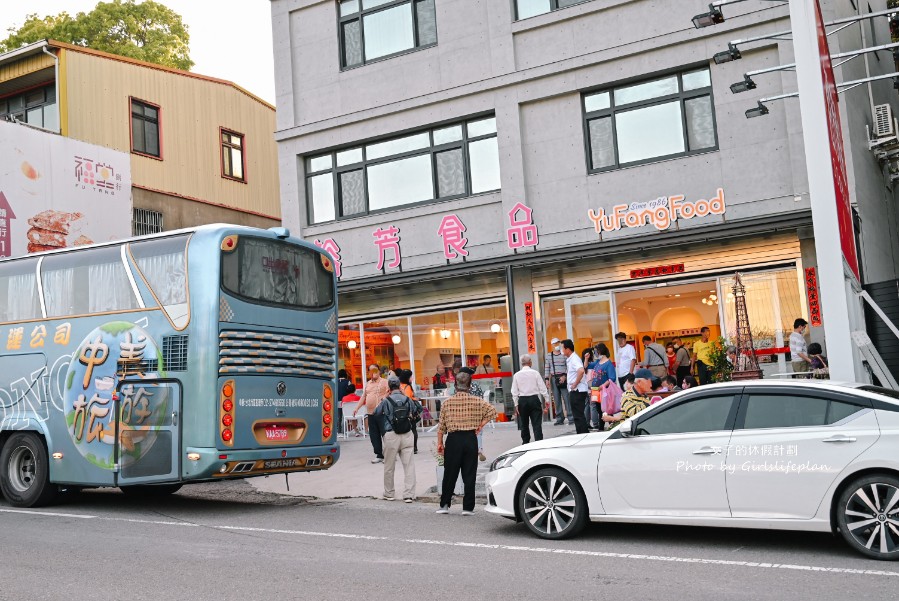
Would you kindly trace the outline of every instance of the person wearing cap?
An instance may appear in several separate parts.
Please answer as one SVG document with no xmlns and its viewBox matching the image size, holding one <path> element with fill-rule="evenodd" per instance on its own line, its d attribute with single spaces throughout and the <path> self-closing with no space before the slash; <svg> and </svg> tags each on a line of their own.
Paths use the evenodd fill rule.
<svg viewBox="0 0 899 601">
<path fill-rule="evenodd" d="M 478 455 L 479 461 L 484 462 L 487 458 L 484 452 L 483 436 L 483 432 L 482 430 L 477 433 Z M 469 388 L 469 394 L 483 398 L 484 396 L 484 392 L 477 382 L 472 379 Z M 474 376 L 476 370 L 470 367 L 461 367 L 457 373 L 466 373 L 470 376 Z"/>
<path fill-rule="evenodd" d="M 554 425 L 562 425 L 567 417 L 569 424 L 573 424 L 574 420 L 567 387 L 565 382 L 567 370 L 567 363 L 562 352 L 561 341 L 555 337 L 550 340 L 552 350 L 545 355 L 544 364 L 544 379 L 548 387 L 550 387 L 554 398 L 555 418 Z"/>
<path fill-rule="evenodd" d="M 364 406 L 369 417 L 369 431 L 371 442 L 375 456 L 371 463 L 383 463 L 384 459 L 381 425 L 379 420 L 371 417 L 375 410 L 384 398 L 389 394 L 388 382 L 381 377 L 380 368 L 377 364 L 372 364 L 369 368 L 370 380 L 365 384 L 361 398 L 353 413 L 354 417 L 359 409 Z"/>
<path fill-rule="evenodd" d="M 401 381 L 397 375 L 387 376 L 386 381 L 390 392 L 376 408 L 373 416 L 383 434 L 384 470 L 384 500 L 395 500 L 395 465 L 398 454 L 404 470 L 404 485 L 403 498 L 406 503 L 411 503 L 415 498 L 416 479 L 413 455 L 414 437 L 411 427 L 412 419 L 421 414 L 421 406 L 416 402 L 400 391 Z M 408 429 L 401 433 L 395 432 L 393 425 L 396 412 L 406 408 L 410 421 Z"/>
<path fill-rule="evenodd" d="M 603 414 L 602 421 L 612 424 L 614 428 L 621 422 L 635 415 L 650 405 L 651 401 L 648 395 L 652 390 L 652 380 L 653 376 L 649 369 L 643 368 L 639 368 L 634 373 L 635 381 L 632 389 L 627 391 L 622 395 L 621 402 L 621 410 L 617 413 L 613 415 Z"/>
<path fill-rule="evenodd" d="M 793 377 L 807 378 L 810 367 L 810 362 L 807 344 L 804 334 L 809 322 L 801 318 L 794 319 L 794 329 L 789 338 L 789 344 L 792 361 L 793 372 L 801 375 Z"/>
</svg>

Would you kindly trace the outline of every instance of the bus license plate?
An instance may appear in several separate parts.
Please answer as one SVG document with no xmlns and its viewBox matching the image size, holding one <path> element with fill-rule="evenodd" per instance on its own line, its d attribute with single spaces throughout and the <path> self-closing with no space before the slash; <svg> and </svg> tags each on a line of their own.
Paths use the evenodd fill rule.
<svg viewBox="0 0 899 601">
<path fill-rule="evenodd" d="M 273 441 L 287 440 L 288 436 L 288 430 L 285 428 L 266 428 L 265 431 L 266 439 Z"/>
</svg>

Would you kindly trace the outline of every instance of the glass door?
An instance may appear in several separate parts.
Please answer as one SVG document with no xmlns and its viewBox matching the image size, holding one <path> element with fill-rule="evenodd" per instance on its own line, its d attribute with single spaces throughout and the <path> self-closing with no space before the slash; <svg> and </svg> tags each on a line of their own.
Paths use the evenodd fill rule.
<svg viewBox="0 0 899 601">
<path fill-rule="evenodd" d="M 119 384 L 116 405 L 116 413 L 119 417 L 116 429 L 116 463 L 118 467 L 116 485 L 120 486 L 177 480 L 179 476 L 179 430 L 181 387 L 177 381 L 154 381 L 150 380 L 132 381 L 125 380 Z"/>
<path fill-rule="evenodd" d="M 586 349 L 601 342 L 613 349 L 613 341 L 615 325 L 615 313 L 611 293 L 605 292 L 566 298 L 546 299 L 543 304 L 543 317 L 547 350 L 550 351 L 550 340 L 555 337 L 561 340 L 569 338 L 574 342 L 575 350 L 579 355 Z"/>
</svg>

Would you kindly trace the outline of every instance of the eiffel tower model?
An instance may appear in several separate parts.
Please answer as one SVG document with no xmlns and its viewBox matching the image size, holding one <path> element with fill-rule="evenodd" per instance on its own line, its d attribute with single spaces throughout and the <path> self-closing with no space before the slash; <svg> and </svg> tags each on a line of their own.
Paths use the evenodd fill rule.
<svg viewBox="0 0 899 601">
<path fill-rule="evenodd" d="M 736 273 L 734 285 L 732 289 L 735 303 L 736 327 L 735 344 L 736 352 L 734 369 L 731 376 L 731 380 L 741 380 L 762 379 L 762 373 L 755 352 L 753 339 L 746 305 L 745 290 L 740 273 Z"/>
</svg>

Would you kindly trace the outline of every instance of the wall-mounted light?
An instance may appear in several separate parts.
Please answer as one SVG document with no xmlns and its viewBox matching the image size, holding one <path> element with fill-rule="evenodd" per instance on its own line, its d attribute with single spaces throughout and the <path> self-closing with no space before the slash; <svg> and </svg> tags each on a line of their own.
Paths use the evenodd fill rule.
<svg viewBox="0 0 899 601">
<path fill-rule="evenodd" d="M 730 90 L 735 94 L 745 92 L 751 90 L 756 89 L 757 85 L 748 74 L 744 74 L 744 80 L 730 85 Z"/>
<path fill-rule="evenodd" d="M 736 45 L 729 43 L 727 50 L 716 53 L 713 57 L 714 62 L 719 65 L 741 59 L 742 55 Z"/>
<path fill-rule="evenodd" d="M 347 343 L 347 347 L 350 349 L 354 349 L 357 348 L 357 344 L 355 340 L 349 340 Z"/>
<path fill-rule="evenodd" d="M 699 14 L 693 17 L 692 21 L 695 27 L 698 29 L 710 26 L 724 22 L 725 18 L 719 7 L 709 4 L 709 12 Z"/>
<path fill-rule="evenodd" d="M 758 102 L 757 107 L 752 108 L 745 111 L 746 118 L 753 118 L 763 116 L 769 114 L 769 109 L 762 102 Z"/>
<path fill-rule="evenodd" d="M 394 344 L 399 344 L 401 341 L 401 337 L 398 335 L 396 334 L 392 336 L 392 339 L 391 339 Z"/>
</svg>

